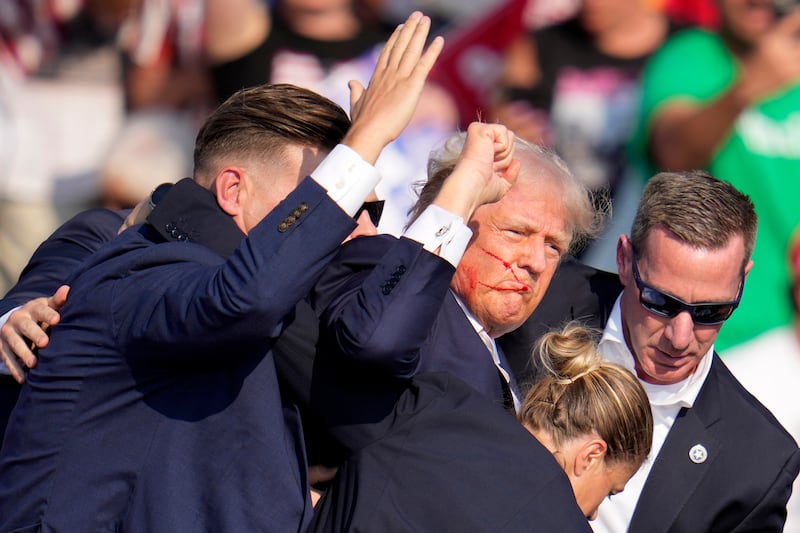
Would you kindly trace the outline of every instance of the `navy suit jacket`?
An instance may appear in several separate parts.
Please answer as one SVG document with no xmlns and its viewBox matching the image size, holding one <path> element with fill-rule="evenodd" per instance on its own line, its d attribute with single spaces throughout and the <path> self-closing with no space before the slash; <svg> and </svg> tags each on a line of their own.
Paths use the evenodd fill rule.
<svg viewBox="0 0 800 533">
<path fill-rule="evenodd" d="M 319 342 L 312 386 L 312 407 L 323 411 L 326 420 L 335 424 L 337 413 L 361 410 L 367 420 L 372 416 L 368 401 L 374 388 L 380 389 L 383 381 L 410 378 L 422 372 L 445 371 L 456 376 L 492 401 L 502 405 L 504 398 L 500 375 L 487 349 L 448 288 L 455 268 L 445 260 L 424 250 L 421 244 L 409 239 L 379 235 L 354 239 L 343 246 L 315 287 L 311 300 L 321 316 Z M 343 400 L 338 406 L 337 391 L 341 387 L 362 389 L 365 396 L 349 404 Z"/>
<path fill-rule="evenodd" d="M 648 477 L 636 507 L 629 531 L 645 533 L 657 532 L 686 533 L 701 531 L 711 533 L 750 532 L 781 532 L 786 518 L 786 503 L 791 493 L 792 484 L 800 469 L 800 452 L 795 442 L 768 410 L 743 388 L 718 356 L 714 355 L 711 370 L 692 408 L 681 410 L 673 425 Z M 700 463 L 692 462 L 688 451 L 700 443 L 707 451 L 707 459 Z"/>
<path fill-rule="evenodd" d="M 0 457 L 0 530 L 36 531 L 298 531 L 304 529 L 310 514 L 303 447 L 297 412 L 280 393 L 269 349 L 297 303 L 308 291 L 354 223 L 313 180 L 307 179 L 242 240 L 242 233 L 218 208 L 212 195 L 190 181 L 179 182 L 150 216 L 151 224 L 131 229 L 93 254 L 70 282 L 72 289 L 59 326 L 53 329 L 50 345 L 40 352 L 40 364 L 31 371 L 11 418 Z M 176 199 L 178 209 L 170 214 L 170 199 Z"/>
<path fill-rule="evenodd" d="M 364 428 L 357 422 L 340 424 L 332 433 L 348 451 L 349 457 L 315 509 L 311 532 L 445 532 L 591 532 L 588 522 L 578 507 L 568 478 L 554 458 L 512 415 L 449 373 L 419 374 L 405 390 L 384 389 L 380 402 L 386 408 L 380 420 Z"/>
<path fill-rule="evenodd" d="M 715 354 L 711 370 L 692 408 L 680 411 L 657 457 L 640 496 L 629 529 L 631 533 L 683 533 L 778 532 L 782 530 L 792 483 L 800 468 L 800 453 L 795 442 L 768 410 L 743 388 Z M 575 318 L 588 315 L 590 325 L 604 327 L 596 321 L 610 314 L 621 287 L 617 276 L 583 265 L 575 265 L 560 272 L 561 280 L 552 286 L 545 299 L 571 293 L 567 301 L 574 302 L 576 297 L 566 287 L 591 286 L 576 306 Z M 539 325 L 533 317 L 518 330 L 500 339 L 534 339 L 540 334 Z M 704 462 L 694 463 L 688 452 L 698 443 L 705 447 L 709 456 Z M 521 354 L 520 343 L 505 345 L 510 357 Z M 544 300 L 536 312 L 548 312 Z"/>
<path fill-rule="evenodd" d="M 0 316 L 32 299 L 53 294 L 68 278 L 86 258 L 115 236 L 129 210 L 115 211 L 97 208 L 79 213 L 61 226 L 37 248 L 21 274 L 19 280 L 0 301 Z M 19 395 L 20 385 L 10 376 L 0 374 L 0 445 L 2 442 L 8 419 Z"/>
</svg>

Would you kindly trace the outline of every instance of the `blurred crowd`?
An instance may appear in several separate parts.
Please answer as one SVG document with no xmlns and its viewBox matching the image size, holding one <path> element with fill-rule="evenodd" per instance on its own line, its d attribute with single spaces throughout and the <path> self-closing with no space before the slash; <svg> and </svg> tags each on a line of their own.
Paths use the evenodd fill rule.
<svg viewBox="0 0 800 533">
<path fill-rule="evenodd" d="M 399 235 L 424 175 L 427 156 L 448 134 L 476 119 L 504 122 L 523 138 L 550 144 L 601 197 L 611 198 L 615 212 L 605 234 L 583 249 L 581 260 L 613 271 L 616 236 L 627 229 L 643 183 L 654 169 L 720 168 L 720 175 L 755 197 L 761 223 L 755 270 L 739 314 L 720 337 L 720 347 L 732 346 L 788 321 L 792 312 L 787 302 L 774 302 L 765 313 L 758 305 L 782 293 L 789 276 L 782 253 L 799 216 L 793 202 L 797 186 L 786 182 L 800 157 L 790 108 L 778 110 L 774 127 L 745 110 L 796 82 L 796 72 L 782 62 L 782 55 L 798 54 L 796 47 L 768 35 L 789 6 L 777 1 L 646 0 L 582 1 L 487 0 L 465 3 L 443 0 L 424 5 L 448 43 L 411 126 L 383 155 L 378 165 L 385 178 L 377 194 L 387 201 L 381 231 Z M 159 183 L 189 176 L 195 132 L 209 111 L 239 88 L 266 82 L 290 82 L 315 90 L 348 108 L 348 79 L 366 80 L 388 29 L 421 3 L 413 0 L 203 0 L 11 0 L 0 5 L 0 288 L 9 289 L 35 247 L 62 222 L 86 206 L 131 207 Z M 682 70 L 689 62 L 659 63 L 662 75 L 642 88 L 642 75 L 649 58 L 674 34 L 695 27 L 717 32 L 731 52 L 729 61 L 709 59 L 716 69 L 691 88 Z M 747 62 L 764 81 L 747 103 L 715 118 L 711 128 L 699 122 L 690 135 L 672 133 L 672 117 L 663 135 L 661 105 L 677 99 L 699 107 L 720 95 Z M 739 142 L 752 154 L 756 145 L 784 146 L 764 166 L 753 167 L 736 156 L 718 158 Z M 688 54 L 715 44 L 703 42 L 703 38 L 679 38 Z M 757 49 L 745 63 L 744 53 L 761 41 L 770 41 Z M 785 161 L 780 178 L 764 179 Z M 730 140 L 731 131 L 751 132 Z M 685 147 L 670 144 L 679 135 Z"/>
<path fill-rule="evenodd" d="M 374 193 L 385 203 L 377 232 L 401 236 L 426 176 L 428 157 L 451 135 L 476 120 L 503 124 L 524 140 L 551 147 L 592 192 L 595 207 L 611 205 L 611 215 L 604 230 L 576 251 L 577 259 L 593 267 L 615 273 L 619 259 L 619 235 L 629 231 L 647 179 L 661 171 L 705 170 L 751 197 L 759 220 L 751 270 L 741 271 L 747 280 L 736 312 L 721 330 L 714 346 L 735 373 L 798 439 L 800 424 L 788 396 L 800 369 L 798 322 L 800 195 L 800 12 L 789 0 L 266 0 L 3 0 L 0 4 L 0 295 L 12 287 L 39 244 L 70 217 L 90 207 L 132 208 L 163 182 L 176 182 L 192 174 L 195 136 L 210 113 L 238 90 L 267 83 L 289 83 L 310 89 L 349 109 L 349 79 L 367 85 L 390 31 L 416 9 L 424 9 L 433 22 L 432 34 L 445 36 L 444 50 L 421 95 L 415 114 L 401 135 L 385 149 L 375 165 L 383 178 Z M 800 531 L 794 510 L 785 531 Z"/>
</svg>

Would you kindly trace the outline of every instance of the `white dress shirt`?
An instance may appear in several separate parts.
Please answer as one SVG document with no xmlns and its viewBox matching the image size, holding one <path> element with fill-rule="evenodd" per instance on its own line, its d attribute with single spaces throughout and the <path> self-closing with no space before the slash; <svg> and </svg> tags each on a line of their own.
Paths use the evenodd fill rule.
<svg viewBox="0 0 800 533">
<path fill-rule="evenodd" d="M 655 460 L 680 409 L 684 407 L 691 408 L 711 368 L 713 349 L 713 345 L 701 360 L 695 372 L 683 381 L 668 385 L 656 385 L 640 380 L 649 398 L 654 418 L 654 433 L 651 451 L 641 467 L 628 482 L 624 491 L 605 500 L 599 507 L 597 519 L 590 523 L 595 533 L 621 533 L 627 531 L 643 487 Z M 604 331 L 599 346 L 603 359 L 619 364 L 635 373 L 634 358 L 625 341 L 622 328 L 620 301 L 618 297 Z"/>
</svg>

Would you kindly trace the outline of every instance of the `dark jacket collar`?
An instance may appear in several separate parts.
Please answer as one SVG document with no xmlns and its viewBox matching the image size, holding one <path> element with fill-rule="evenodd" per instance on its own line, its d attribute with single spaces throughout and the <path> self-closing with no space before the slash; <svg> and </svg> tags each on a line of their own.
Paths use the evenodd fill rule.
<svg viewBox="0 0 800 533">
<path fill-rule="evenodd" d="M 230 216 L 221 210 L 213 193 L 198 184 L 189 177 L 176 183 L 166 194 L 147 217 L 147 221 L 165 241 L 174 242 L 188 241 L 205 246 L 223 257 L 228 258 L 238 246 L 245 235 L 238 227 Z"/>
</svg>

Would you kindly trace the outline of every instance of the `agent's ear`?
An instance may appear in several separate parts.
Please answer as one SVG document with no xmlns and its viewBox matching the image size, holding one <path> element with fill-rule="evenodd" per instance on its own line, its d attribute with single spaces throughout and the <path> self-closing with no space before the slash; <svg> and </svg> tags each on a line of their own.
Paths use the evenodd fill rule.
<svg viewBox="0 0 800 533">
<path fill-rule="evenodd" d="M 751 269 L 754 263 L 750 259 L 745 267 L 744 272 L 745 278 L 748 276 Z"/>
<path fill-rule="evenodd" d="M 616 259 L 618 276 L 623 286 L 627 286 L 628 284 L 629 274 L 632 268 L 631 264 L 632 258 L 632 245 L 627 236 L 623 234 L 619 237 L 616 250 Z"/>
<path fill-rule="evenodd" d="M 607 450 L 607 445 L 605 441 L 598 437 L 592 437 L 579 446 L 576 453 L 573 466 L 574 470 L 573 473 L 576 478 L 597 471 L 604 464 L 604 460 Z"/>
<path fill-rule="evenodd" d="M 224 167 L 217 175 L 214 184 L 216 198 L 219 205 L 225 213 L 233 217 L 238 215 L 242 212 L 243 189 L 243 182 L 244 178 L 243 171 L 237 167 Z"/>
</svg>

